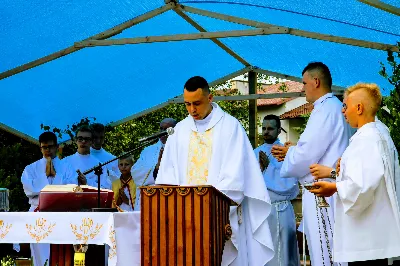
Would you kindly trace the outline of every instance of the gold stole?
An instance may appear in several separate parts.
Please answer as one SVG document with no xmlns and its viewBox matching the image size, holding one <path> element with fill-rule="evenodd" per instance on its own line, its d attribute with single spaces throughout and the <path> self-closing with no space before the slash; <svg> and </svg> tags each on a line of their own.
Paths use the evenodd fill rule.
<svg viewBox="0 0 400 266">
<path fill-rule="evenodd" d="M 201 133 L 192 131 L 190 138 L 189 147 L 188 157 L 187 174 L 187 180 L 186 180 L 189 185 L 203 185 L 207 183 L 208 179 L 208 173 L 209 165 L 212 154 L 212 137 L 213 128 Z"/>
</svg>

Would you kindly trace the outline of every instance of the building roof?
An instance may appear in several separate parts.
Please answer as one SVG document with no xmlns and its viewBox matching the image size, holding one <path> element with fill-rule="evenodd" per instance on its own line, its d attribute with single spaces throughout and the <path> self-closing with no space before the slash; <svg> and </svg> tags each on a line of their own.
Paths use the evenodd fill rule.
<svg viewBox="0 0 400 266">
<path fill-rule="evenodd" d="M 258 90 L 258 94 L 278 93 L 287 92 L 301 92 L 303 87 L 303 84 L 298 82 L 292 81 L 284 81 L 286 82 L 281 82 L 276 84 L 268 85 L 263 85 L 261 89 Z M 280 105 L 293 99 L 294 98 L 277 98 L 273 99 L 258 99 L 257 102 L 257 106 L 263 106 Z"/>
<path fill-rule="evenodd" d="M 313 106 L 314 107 L 312 103 L 307 103 L 295 108 L 280 115 L 280 120 L 294 118 L 300 117 L 300 116 L 309 114 L 313 110 Z"/>
</svg>

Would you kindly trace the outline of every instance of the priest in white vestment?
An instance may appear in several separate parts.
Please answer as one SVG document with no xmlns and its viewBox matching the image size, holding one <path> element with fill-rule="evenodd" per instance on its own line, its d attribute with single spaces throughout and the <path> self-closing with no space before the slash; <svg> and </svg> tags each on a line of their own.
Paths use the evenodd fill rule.
<svg viewBox="0 0 400 266">
<path fill-rule="evenodd" d="M 395 184 L 395 158 L 394 154 L 390 149 L 386 139 L 379 129 L 375 120 L 376 113 L 380 106 L 382 98 L 379 88 L 376 84 L 368 84 L 360 83 L 346 90 L 343 109 L 344 116 L 351 126 L 358 129 L 350 141 L 349 145 L 341 157 L 340 170 L 336 183 L 321 181 L 315 183 L 316 188 L 310 191 L 318 196 L 329 196 L 337 192 L 335 209 L 334 248 L 334 262 L 349 262 L 349 265 L 387 265 L 387 258 L 400 256 L 400 217 L 399 206 L 396 195 Z"/>
<path fill-rule="evenodd" d="M 92 145 L 90 149 L 90 154 L 96 158 L 102 163 L 104 163 L 113 159 L 117 157 L 107 151 L 103 148 L 105 137 L 105 126 L 99 123 L 95 123 L 91 125 L 93 136 Z M 121 174 L 118 167 L 118 159 L 106 165 L 108 169 L 113 170 L 108 172 L 108 175 L 111 181 L 112 182 L 118 179 Z"/>
<path fill-rule="evenodd" d="M 281 170 L 281 177 L 297 177 L 301 184 L 312 183 L 314 179 L 310 172 L 310 166 L 313 164 L 320 164 L 335 168 L 336 163 L 348 145 L 349 139 L 351 136 L 351 130 L 341 113 L 342 104 L 338 98 L 331 93 L 332 79 L 328 67 L 322 63 L 318 62 L 308 64 L 303 71 L 303 82 L 307 101 L 314 104 L 314 108 L 310 116 L 305 129 L 301 135 L 297 145 L 289 147 L 274 146 L 271 153 L 278 158 L 284 158 Z M 303 220 L 298 229 L 306 234 L 306 238 L 312 265 L 331 265 L 332 259 L 332 245 L 333 234 L 332 229 L 334 225 L 334 215 L 333 211 L 334 201 L 332 197 L 327 197 L 326 200 L 331 207 L 327 208 L 319 208 L 316 203 L 316 197 L 311 193 L 303 188 L 302 202 L 303 210 Z"/>
<path fill-rule="evenodd" d="M 168 137 L 157 178 L 156 184 L 187 185 L 212 185 L 225 194 L 241 206 L 230 208 L 230 223 L 233 233 L 231 239 L 225 243 L 221 265 L 254 266 L 263 266 L 271 260 L 274 254 L 272 241 L 267 219 L 271 209 L 270 199 L 257 161 L 245 131 L 238 120 L 223 111 L 217 104 L 213 103 L 207 82 L 204 78 L 197 76 L 189 79 L 184 86 L 184 99 L 186 107 L 190 115 L 176 125 L 174 134 Z"/>
<path fill-rule="evenodd" d="M 283 145 L 278 138 L 281 131 L 281 123 L 279 117 L 274 115 L 268 115 L 264 117 L 262 125 L 262 132 L 265 143 L 254 150 L 256 157 L 259 162 L 273 207 L 268 220 L 274 245 L 275 254 L 273 259 L 266 264 L 268 266 L 299 266 L 300 264 L 298 245 L 296 234 L 296 220 L 294 210 L 290 200 L 295 199 L 299 192 L 299 190 L 297 178 L 281 178 L 280 173 L 282 162 L 278 162 L 278 160 L 271 155 L 271 149 L 273 145 Z"/>
<path fill-rule="evenodd" d="M 92 144 L 92 129 L 88 126 L 82 126 L 77 130 L 75 140 L 78 148 L 76 153 L 65 158 L 62 160 L 71 165 L 74 171 L 80 170 L 82 173 L 87 170 L 99 165 L 101 162 L 96 158 L 90 154 L 90 148 Z M 68 184 L 87 185 L 98 188 L 98 178 L 93 171 L 85 176 L 76 174 L 75 176 L 68 179 L 64 180 L 64 184 Z M 102 173 L 100 177 L 100 187 L 106 189 L 111 189 L 111 181 L 108 175 L 108 169 L 105 165 L 102 168 Z"/>
<path fill-rule="evenodd" d="M 137 187 L 135 207 L 134 208 L 135 212 L 140 210 L 140 191 L 139 187 L 142 186 L 153 185 L 157 177 L 160 164 L 164 149 L 168 136 L 169 135 L 160 137 L 159 141 L 156 143 L 143 149 L 138 160 L 135 163 L 131 170 L 131 174 L 134 181 Z M 160 130 L 162 131 L 167 129 L 171 127 L 173 128 L 177 123 L 175 119 L 171 118 L 164 118 L 160 123 Z"/>
<path fill-rule="evenodd" d="M 52 132 L 44 132 L 39 137 L 40 148 L 43 156 L 43 158 L 27 166 L 23 171 L 21 179 L 24 191 L 29 200 L 30 207 L 29 211 L 32 212 L 38 208 L 40 191 L 47 185 L 59 185 L 63 184 L 63 181 L 72 177 L 76 176 L 71 167 L 56 156 L 57 148 L 58 148 L 56 135 Z M 30 244 L 31 251 L 31 255 L 33 258 L 33 262 L 35 266 L 43 266 L 50 257 L 50 244 Z"/>
</svg>

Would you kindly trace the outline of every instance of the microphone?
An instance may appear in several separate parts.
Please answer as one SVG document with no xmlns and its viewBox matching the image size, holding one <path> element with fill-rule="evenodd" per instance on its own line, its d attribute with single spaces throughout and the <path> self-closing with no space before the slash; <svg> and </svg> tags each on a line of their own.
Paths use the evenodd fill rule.
<svg viewBox="0 0 400 266">
<path fill-rule="evenodd" d="M 159 132 L 149 136 L 139 139 L 139 142 L 142 142 L 154 140 L 160 138 L 160 137 L 168 135 L 168 136 L 173 134 L 174 132 L 174 128 L 170 127 L 165 130 Z"/>
</svg>

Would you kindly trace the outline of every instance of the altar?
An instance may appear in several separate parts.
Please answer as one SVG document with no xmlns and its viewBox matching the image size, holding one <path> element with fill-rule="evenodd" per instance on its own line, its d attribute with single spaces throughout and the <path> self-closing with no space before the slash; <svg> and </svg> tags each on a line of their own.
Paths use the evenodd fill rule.
<svg viewBox="0 0 400 266">
<path fill-rule="evenodd" d="M 39 243 L 62 244 L 91 244 L 104 245 L 109 245 L 108 266 L 125 266 L 140 265 L 141 261 L 141 256 L 140 251 L 141 247 L 140 226 L 140 212 L 103 213 L 99 212 L 2 212 L 0 215 L 0 243 Z"/>
</svg>

